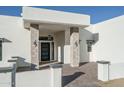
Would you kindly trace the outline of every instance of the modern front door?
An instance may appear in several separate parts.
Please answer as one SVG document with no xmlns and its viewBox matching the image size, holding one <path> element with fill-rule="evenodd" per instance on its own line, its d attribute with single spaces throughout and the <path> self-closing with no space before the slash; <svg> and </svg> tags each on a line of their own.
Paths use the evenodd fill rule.
<svg viewBox="0 0 124 93">
<path fill-rule="evenodd" d="M 50 43 L 48 42 L 42 42 L 41 45 L 41 61 L 50 61 Z"/>
</svg>

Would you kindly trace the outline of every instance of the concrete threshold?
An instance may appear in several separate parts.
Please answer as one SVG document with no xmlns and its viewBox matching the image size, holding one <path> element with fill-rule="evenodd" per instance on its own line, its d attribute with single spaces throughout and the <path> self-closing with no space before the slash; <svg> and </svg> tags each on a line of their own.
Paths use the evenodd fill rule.
<svg viewBox="0 0 124 93">
<path fill-rule="evenodd" d="M 40 64 L 39 68 L 43 67 L 47 67 L 52 64 L 61 64 L 61 62 L 46 62 L 45 64 L 45 62 L 42 64 Z"/>
</svg>

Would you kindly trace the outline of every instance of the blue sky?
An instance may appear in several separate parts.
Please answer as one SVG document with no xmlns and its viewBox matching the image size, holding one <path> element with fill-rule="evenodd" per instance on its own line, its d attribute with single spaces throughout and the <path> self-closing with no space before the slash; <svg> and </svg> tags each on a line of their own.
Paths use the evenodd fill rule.
<svg viewBox="0 0 124 93">
<path fill-rule="evenodd" d="M 57 10 L 61 11 L 72 12 L 76 13 L 87 14 L 91 16 L 91 23 L 93 24 L 103 21 L 110 19 L 114 17 L 115 17 L 119 16 L 124 15 L 124 6 L 36 6 L 34 7 L 43 8 Z M 0 6 L 0 15 L 7 15 L 16 16 L 20 16 L 22 10 L 21 8 L 23 7 L 19 6 Z"/>
</svg>

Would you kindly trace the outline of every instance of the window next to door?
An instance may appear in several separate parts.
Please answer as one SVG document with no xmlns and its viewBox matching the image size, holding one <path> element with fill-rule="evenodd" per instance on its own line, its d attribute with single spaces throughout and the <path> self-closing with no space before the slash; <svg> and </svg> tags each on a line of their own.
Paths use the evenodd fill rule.
<svg viewBox="0 0 124 93">
<path fill-rule="evenodd" d="M 2 59 L 2 41 L 0 41 L 0 62 Z"/>
</svg>

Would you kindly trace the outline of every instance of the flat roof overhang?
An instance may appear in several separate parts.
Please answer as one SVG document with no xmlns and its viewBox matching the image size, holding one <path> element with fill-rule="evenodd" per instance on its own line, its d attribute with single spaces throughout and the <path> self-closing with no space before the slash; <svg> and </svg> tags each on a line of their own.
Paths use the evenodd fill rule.
<svg viewBox="0 0 124 93">
<path fill-rule="evenodd" d="M 45 9 L 37 8 L 27 7 L 23 7 L 22 16 L 25 23 L 36 23 L 43 24 L 41 23 L 52 24 L 57 24 L 64 25 L 75 26 L 82 27 L 86 27 L 90 25 L 90 16 L 88 15 L 81 14 L 71 13 L 59 11 Z"/>
</svg>

